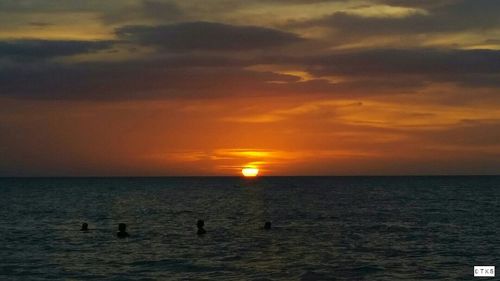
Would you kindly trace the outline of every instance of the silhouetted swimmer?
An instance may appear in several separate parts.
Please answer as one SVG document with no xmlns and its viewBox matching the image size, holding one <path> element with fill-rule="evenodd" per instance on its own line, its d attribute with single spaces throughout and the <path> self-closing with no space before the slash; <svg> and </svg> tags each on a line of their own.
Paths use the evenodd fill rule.
<svg viewBox="0 0 500 281">
<path fill-rule="evenodd" d="M 126 224 L 124 223 L 120 223 L 118 228 L 119 230 L 118 234 L 117 232 L 117 237 L 121 238 L 125 238 L 130 236 L 126 231 Z"/>
<path fill-rule="evenodd" d="M 204 221 L 202 220 L 198 220 L 197 223 L 197 229 L 198 227 L 197 234 L 199 235 L 206 234 L 206 230 L 202 227 L 204 227 Z"/>
<path fill-rule="evenodd" d="M 88 224 L 87 223 L 83 223 L 81 227 L 80 231 L 86 232 L 90 229 L 88 229 Z"/>
<path fill-rule="evenodd" d="M 270 230 L 271 228 L 271 222 L 267 221 L 268 222 L 265 222 L 264 226 L 264 230 Z"/>
</svg>

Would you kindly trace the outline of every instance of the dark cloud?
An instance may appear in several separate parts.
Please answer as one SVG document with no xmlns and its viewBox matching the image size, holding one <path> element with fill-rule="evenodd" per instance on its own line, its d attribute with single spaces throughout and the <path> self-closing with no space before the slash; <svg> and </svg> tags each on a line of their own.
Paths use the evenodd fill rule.
<svg viewBox="0 0 500 281">
<path fill-rule="evenodd" d="M 113 43 L 112 41 L 69 41 L 47 40 L 12 40 L 10 41 L 0 41 L 0 58 L 8 58 L 16 60 L 20 60 L 25 59 L 29 60 L 38 59 L 42 59 L 88 53 L 94 52 L 112 47 Z"/>
<path fill-rule="evenodd" d="M 119 100 L 134 99 L 207 97 L 241 95 L 247 93 L 254 93 L 268 86 L 270 81 L 291 82 L 299 78 L 287 75 L 249 71 L 236 67 L 196 67 L 194 63 L 190 66 L 183 66 L 184 62 L 180 60 L 172 63 L 168 61 L 159 62 L 151 61 L 143 61 L 111 63 L 84 63 L 67 65 L 51 63 L 32 65 L 26 65 L 19 67 L 7 67 L 0 70 L 0 95 L 21 98 L 50 99 L 101 100 Z M 208 60 L 201 64 L 212 64 Z"/>
<path fill-rule="evenodd" d="M 410 7 L 429 8 L 433 8 L 440 7 L 453 4 L 463 0 L 376 0 L 373 2 L 383 4 L 400 7 Z"/>
<path fill-rule="evenodd" d="M 277 59 L 282 63 L 289 63 L 295 60 L 306 70 L 316 76 L 337 76 L 346 77 L 353 81 L 343 83 L 344 87 L 350 84 L 351 89 L 370 89 L 390 92 L 395 89 L 402 90 L 416 89 L 434 82 L 447 82 L 456 84 L 463 87 L 472 88 L 500 88 L 500 51 L 492 50 L 467 50 L 425 49 L 384 49 L 362 50 L 324 55 L 299 58 Z"/>
<path fill-rule="evenodd" d="M 0 70 L 0 93 L 4 96 L 33 99 L 94 100 L 164 99 L 177 98 L 205 98 L 239 96 L 320 95 L 351 96 L 375 95 L 381 92 L 385 94 L 408 92 L 423 86 L 422 81 L 414 80 L 396 80 L 373 79 L 361 77 L 356 80 L 334 84 L 324 79 L 317 79 L 301 82 L 297 76 L 267 72 L 253 71 L 242 69 L 246 65 L 250 65 L 251 61 L 239 61 L 208 59 L 190 60 L 185 57 L 172 60 L 124 62 L 116 63 L 85 63 L 69 65 L 49 64 L 25 67 L 11 68 Z"/>
<path fill-rule="evenodd" d="M 153 45 L 168 50 L 180 52 L 185 51 L 199 50 L 212 51 L 241 51 L 274 47 L 281 46 L 298 42 L 302 40 L 300 37 L 294 34 L 273 29 L 253 26 L 238 26 L 219 23 L 207 22 L 190 22 L 169 25 L 151 26 L 128 26 L 122 27 L 116 30 L 117 36 L 122 39 L 147 45 Z"/>
<path fill-rule="evenodd" d="M 434 82 L 449 82 L 472 88 L 488 87 L 494 89 L 500 87 L 500 51 L 484 50 L 452 50 L 418 49 L 408 50 L 383 49 L 352 52 L 343 52 L 319 56 L 289 57 L 291 56 L 258 57 L 243 59 L 220 55 L 189 55 L 185 54 L 167 58 L 116 62 L 97 62 L 72 64 L 50 63 L 21 63 L 0 69 L 0 95 L 25 98 L 110 100 L 131 99 L 208 97 L 243 95 L 302 95 L 321 94 L 346 96 L 350 95 L 359 96 L 399 93 L 412 93 Z M 324 78 L 302 81 L 298 76 L 247 70 L 246 67 L 260 64 L 272 64 L 304 69 L 318 77 L 344 77 L 340 82 L 334 83 Z"/>
<path fill-rule="evenodd" d="M 340 37 L 342 34 L 344 40 L 349 39 L 357 39 L 368 36 L 407 34 L 423 34 L 445 32 L 455 32 L 460 31 L 494 29 L 500 27 L 500 17 L 497 16 L 500 9 L 500 1 L 492 0 L 464 0 L 458 1 L 437 2 L 441 5 L 426 7 L 428 11 L 427 15 L 417 13 L 404 17 L 399 18 L 381 17 L 364 17 L 344 12 L 336 12 L 326 17 L 300 22 L 291 22 L 289 26 L 296 27 L 307 27 L 324 26 L 332 28 Z M 405 6 L 410 6 L 418 7 L 417 2 L 413 1 L 407 2 Z M 403 1 L 385 1 L 384 2 L 396 4 Z"/>
<path fill-rule="evenodd" d="M 424 49 L 377 49 L 335 53 L 335 54 L 304 58 L 301 63 L 308 65 L 311 72 L 320 75 L 335 75 L 364 76 L 368 75 L 372 76 L 401 75 L 405 74 L 412 75 L 416 74 L 423 75 L 442 75 L 483 74 L 487 75 L 494 74 L 500 74 L 500 51 L 494 50 L 466 50 L 432 49 L 422 48 Z"/>
<path fill-rule="evenodd" d="M 223 56 L 182 55 L 166 59 L 139 61 L 80 63 L 76 64 L 44 63 L 19 64 L 13 67 L 0 68 L 0 93 L 5 96 L 23 98 L 48 99 L 107 100 L 166 98 L 215 97 L 242 95 L 266 95 L 323 94 L 340 95 L 366 93 L 370 89 L 369 95 L 374 95 L 373 91 L 381 90 L 387 93 L 409 91 L 422 86 L 422 81 L 408 79 L 399 81 L 359 77 L 355 80 L 334 84 L 324 79 L 318 79 L 302 82 L 298 76 L 246 70 L 247 66 L 272 62 L 280 64 L 298 64 L 302 59 L 303 67 L 312 67 L 319 58 L 283 58 L 258 57 L 251 59 L 236 59 Z"/>
</svg>

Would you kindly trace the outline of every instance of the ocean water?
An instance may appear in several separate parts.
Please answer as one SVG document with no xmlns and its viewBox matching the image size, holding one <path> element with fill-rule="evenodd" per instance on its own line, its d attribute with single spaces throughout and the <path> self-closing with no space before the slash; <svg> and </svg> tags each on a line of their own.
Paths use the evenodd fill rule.
<svg viewBox="0 0 500 281">
<path fill-rule="evenodd" d="M 0 280 L 300 280 L 473 280 L 473 265 L 500 265 L 500 177 L 265 177 L 253 179 L 213 177 L 209 178 L 90 178 L 0 179 Z M 130 238 L 116 239 L 117 223 L 127 223 Z M 197 219 L 204 219 L 207 235 L 195 235 Z M 87 222 L 92 230 L 87 233 L 79 232 L 82 222 Z M 265 221 L 272 221 L 273 228 L 269 231 L 261 229 Z"/>
</svg>

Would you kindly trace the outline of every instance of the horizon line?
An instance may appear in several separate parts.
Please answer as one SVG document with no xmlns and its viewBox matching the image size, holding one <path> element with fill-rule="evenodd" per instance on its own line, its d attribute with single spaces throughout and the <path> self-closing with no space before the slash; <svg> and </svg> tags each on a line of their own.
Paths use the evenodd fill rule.
<svg viewBox="0 0 500 281">
<path fill-rule="evenodd" d="M 63 176 L 65 175 L 57 176 L 0 176 L 0 179 L 38 179 L 61 178 L 79 178 L 83 179 L 88 178 L 239 178 L 251 180 L 261 178 L 272 178 L 295 177 L 495 177 L 500 176 L 500 174 L 405 174 L 390 174 L 384 175 L 379 175 L 265 175 L 249 178 L 239 175 L 168 175 L 146 176 L 133 175 L 129 176 L 119 175 L 111 175 L 107 176 L 101 175 L 75 176 Z"/>
</svg>

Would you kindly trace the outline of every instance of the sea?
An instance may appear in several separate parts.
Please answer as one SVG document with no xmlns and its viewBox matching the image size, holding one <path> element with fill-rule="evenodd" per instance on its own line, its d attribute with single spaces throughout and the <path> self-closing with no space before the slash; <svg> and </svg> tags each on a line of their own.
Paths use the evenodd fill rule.
<svg viewBox="0 0 500 281">
<path fill-rule="evenodd" d="M 0 178 L 0 280 L 310 280 L 473 280 L 473 266 L 500 266 L 500 176 L 402 176 L 398 177 L 260 177 L 251 179 L 236 177 L 85 178 Z M 126 223 L 129 237 L 121 239 L 116 236 L 119 223 Z M 206 235 L 196 235 L 196 221 L 205 220 Z M 90 231 L 80 232 L 82 223 L 88 223 Z M 262 229 L 266 220 L 272 223 L 271 230 Z"/>
</svg>

